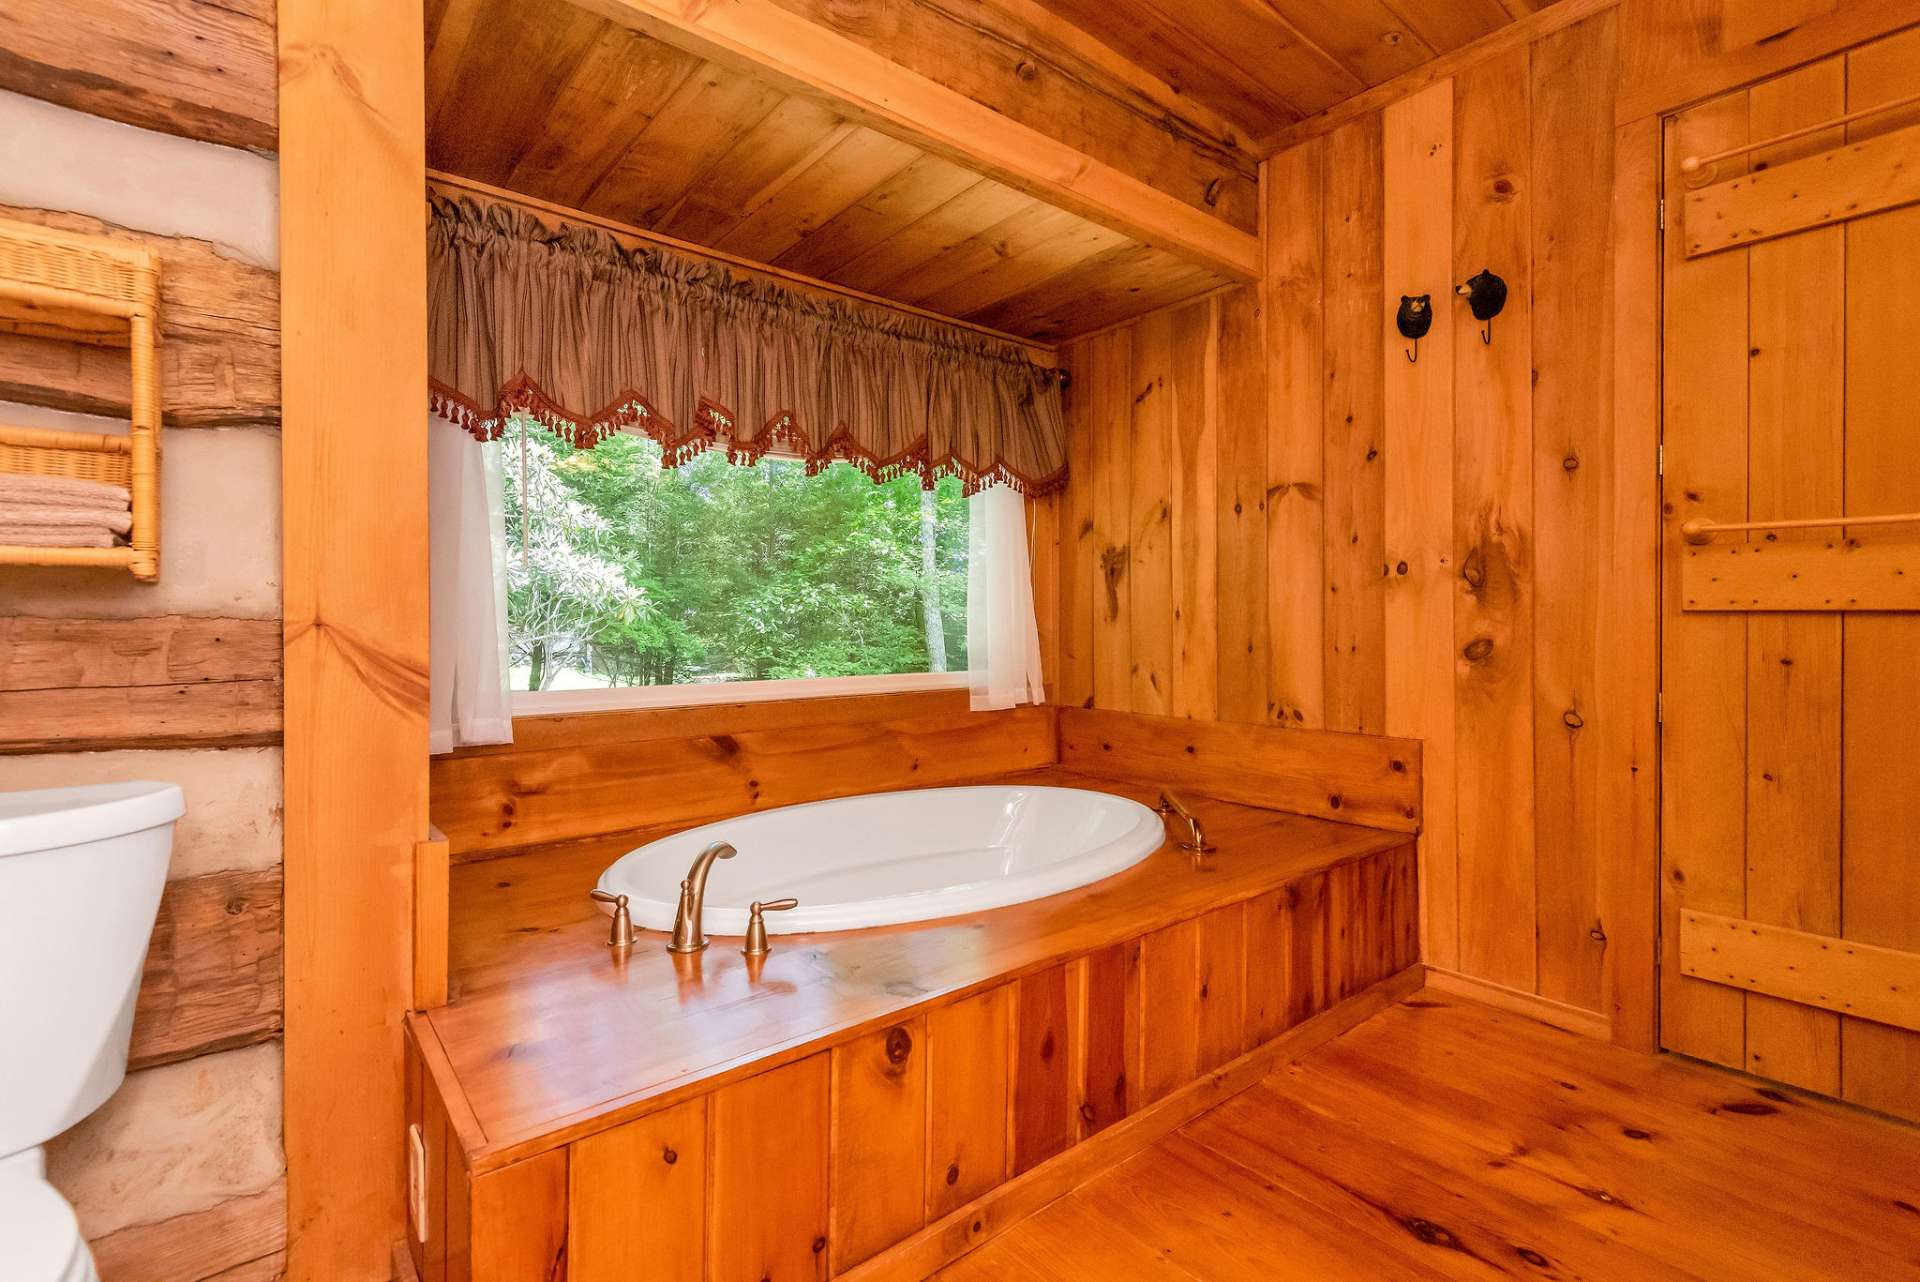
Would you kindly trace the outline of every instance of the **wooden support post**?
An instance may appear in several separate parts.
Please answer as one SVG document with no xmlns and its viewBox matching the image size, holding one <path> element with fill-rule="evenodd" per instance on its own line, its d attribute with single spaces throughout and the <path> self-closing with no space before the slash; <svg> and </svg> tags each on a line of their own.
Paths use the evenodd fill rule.
<svg viewBox="0 0 1920 1282">
<path fill-rule="evenodd" d="M 286 1009 L 285 1135 L 288 1165 L 289 1277 L 297 1282 L 363 1282 L 390 1277 L 390 1247 L 404 1232 L 402 1018 L 413 992 L 413 850 L 427 831 L 428 692 L 424 89 L 422 0 L 283 0 L 279 7 L 284 484 Z"/>
</svg>

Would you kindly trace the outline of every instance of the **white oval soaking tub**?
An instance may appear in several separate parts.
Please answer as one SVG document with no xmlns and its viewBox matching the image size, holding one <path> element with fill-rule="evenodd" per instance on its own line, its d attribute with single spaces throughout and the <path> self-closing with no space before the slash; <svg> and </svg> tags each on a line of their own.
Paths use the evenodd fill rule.
<svg viewBox="0 0 1920 1282">
<path fill-rule="evenodd" d="M 635 926 L 664 931 L 672 929 L 681 881 L 700 852 L 714 841 L 730 842 L 739 854 L 712 864 L 706 892 L 703 928 L 713 935 L 745 935 L 749 903 L 796 896 L 799 908 L 765 916 L 770 934 L 853 929 L 926 920 L 1006 906 L 1063 892 L 1108 877 L 1143 860 L 1165 841 L 1160 815 L 1135 801 L 1101 792 L 1046 786 L 1010 785 L 942 788 L 865 795 L 785 807 L 728 819 L 675 834 L 628 852 L 606 870 L 597 884 L 607 892 L 627 895 Z"/>
</svg>

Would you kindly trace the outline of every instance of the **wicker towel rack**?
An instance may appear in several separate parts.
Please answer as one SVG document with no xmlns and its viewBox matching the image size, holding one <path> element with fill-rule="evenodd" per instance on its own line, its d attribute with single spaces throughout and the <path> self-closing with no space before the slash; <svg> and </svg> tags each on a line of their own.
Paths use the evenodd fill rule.
<svg viewBox="0 0 1920 1282">
<path fill-rule="evenodd" d="M 0 220 L 0 330 L 128 350 L 131 382 L 129 435 L 123 436 L 59 431 L 0 425 L 0 472 L 82 478 L 126 486 L 131 499 L 131 528 L 126 545 L 111 547 L 0 546 L 0 564 L 124 567 L 143 583 L 157 580 L 159 569 L 159 459 L 160 395 L 156 342 L 159 276 L 158 256 L 146 247 L 107 237 L 67 232 L 11 220 Z"/>
</svg>

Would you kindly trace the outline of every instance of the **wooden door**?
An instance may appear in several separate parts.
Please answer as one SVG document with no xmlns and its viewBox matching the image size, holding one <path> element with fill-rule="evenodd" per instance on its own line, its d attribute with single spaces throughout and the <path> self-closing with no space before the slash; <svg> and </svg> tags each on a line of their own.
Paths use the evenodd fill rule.
<svg viewBox="0 0 1920 1282">
<path fill-rule="evenodd" d="M 1920 92 L 1920 33 L 1910 32 L 1702 104 L 1666 122 L 1663 371 L 1664 440 L 1661 1039 L 1666 1048 L 1909 1117 L 1920 1117 L 1920 1028 L 1914 1018 L 1920 978 L 1920 612 L 1887 566 L 1920 565 L 1920 525 L 1720 533 L 1695 546 L 1683 525 L 1920 512 L 1920 203 L 1902 203 L 1898 174 L 1920 163 L 1920 114 L 1909 107 L 1683 172 L 1684 158 L 1711 156 Z"/>
</svg>

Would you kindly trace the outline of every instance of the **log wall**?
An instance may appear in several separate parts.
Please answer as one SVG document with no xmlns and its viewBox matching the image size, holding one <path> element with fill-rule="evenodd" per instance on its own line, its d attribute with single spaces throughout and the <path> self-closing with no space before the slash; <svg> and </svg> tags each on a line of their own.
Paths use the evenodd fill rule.
<svg viewBox="0 0 1920 1282">
<path fill-rule="evenodd" d="M 280 1100 L 282 1003 L 279 316 L 275 226 L 273 1 L 69 4 L 27 0 L 0 10 L 0 128 L 8 161 L 0 217 L 141 240 L 162 256 L 163 526 L 161 582 L 146 587 L 115 571 L 0 568 L 0 790 L 143 778 L 179 782 L 188 800 L 137 1001 L 128 1081 L 101 1110 L 49 1145 L 49 1176 L 75 1206 L 106 1282 L 267 1281 L 283 1274 L 288 1233 Z M 124 431 L 124 355 L 18 335 L 0 339 L 0 422 Z"/>
</svg>

